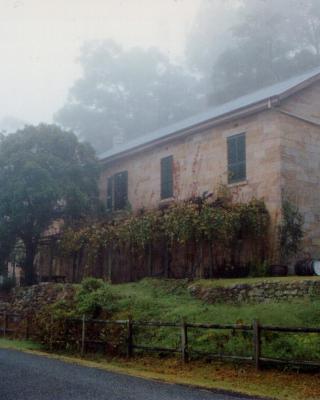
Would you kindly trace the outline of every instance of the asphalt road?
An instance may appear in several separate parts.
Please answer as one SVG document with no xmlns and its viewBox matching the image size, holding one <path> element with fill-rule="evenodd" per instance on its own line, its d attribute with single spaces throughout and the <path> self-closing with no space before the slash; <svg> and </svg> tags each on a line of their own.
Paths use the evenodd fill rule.
<svg viewBox="0 0 320 400">
<path fill-rule="evenodd" d="M 171 385 L 104 371 L 70 364 L 44 357 L 22 353 L 17 351 L 0 349 L 0 400 L 7 400 L 69 400 L 73 399 L 80 400 L 186 400 L 239 400 L 242 398 L 190 388 L 178 385 Z"/>
</svg>

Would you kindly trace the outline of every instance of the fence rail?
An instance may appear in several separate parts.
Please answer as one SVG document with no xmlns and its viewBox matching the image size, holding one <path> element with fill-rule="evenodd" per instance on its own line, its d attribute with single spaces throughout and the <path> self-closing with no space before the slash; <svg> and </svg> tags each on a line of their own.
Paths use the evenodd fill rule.
<svg viewBox="0 0 320 400">
<path fill-rule="evenodd" d="M 189 323 L 182 319 L 180 323 L 174 322 L 133 320 L 129 318 L 128 320 L 115 320 L 89 319 L 84 316 L 81 318 L 68 318 L 64 320 L 65 331 L 63 336 L 63 340 L 54 340 L 53 333 L 56 327 L 54 318 L 51 316 L 50 325 L 50 333 L 49 346 L 52 351 L 54 344 L 59 344 L 77 343 L 82 356 L 85 354 L 87 345 L 92 344 L 98 344 L 103 345 L 115 343 L 105 340 L 88 338 L 87 331 L 91 324 L 121 326 L 125 338 L 126 354 L 129 358 L 133 355 L 135 350 L 147 352 L 159 352 L 180 354 L 182 360 L 187 363 L 192 353 L 210 359 L 244 361 L 252 363 L 256 369 L 260 369 L 261 365 L 266 363 L 270 364 L 304 366 L 320 368 L 320 361 L 308 360 L 302 360 L 280 359 L 262 356 L 262 342 L 261 337 L 264 332 L 295 333 L 296 334 L 320 334 L 320 328 L 312 327 L 287 327 L 281 326 L 261 325 L 258 320 L 253 320 L 252 325 L 236 324 Z M 190 338 L 190 332 L 194 329 L 229 330 L 235 331 L 250 332 L 252 335 L 252 352 L 250 356 L 246 356 L 233 354 L 218 354 L 191 349 L 189 342 Z M 135 343 L 135 327 L 144 328 L 152 327 L 157 328 L 177 328 L 180 332 L 178 337 L 180 345 L 176 348 L 172 348 L 159 346 L 152 346 Z M 15 313 L 0 312 L 0 334 L 3 337 L 9 337 L 13 336 L 19 331 L 21 335 L 20 323 L 24 323 L 24 336 L 27 340 L 30 337 L 31 319 Z M 72 322 L 80 325 L 80 335 L 75 338 L 68 337 L 68 324 Z"/>
</svg>

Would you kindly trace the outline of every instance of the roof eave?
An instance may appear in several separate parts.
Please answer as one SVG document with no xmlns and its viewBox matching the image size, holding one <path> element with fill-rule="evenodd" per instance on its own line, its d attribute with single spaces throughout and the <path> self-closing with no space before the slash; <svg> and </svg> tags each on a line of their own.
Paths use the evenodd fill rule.
<svg viewBox="0 0 320 400">
<path fill-rule="evenodd" d="M 232 120 L 245 117 L 267 109 L 273 106 L 279 105 L 279 96 L 275 96 L 250 105 L 211 119 L 202 122 L 181 130 L 169 133 L 168 135 L 155 139 L 151 141 L 123 151 L 100 160 L 102 164 L 110 163 L 118 160 L 141 152 L 162 144 L 165 144 L 174 140 L 201 132 L 221 124 L 232 121 Z"/>
<path fill-rule="evenodd" d="M 294 86 L 280 94 L 278 96 L 279 101 L 283 100 L 306 88 L 318 81 L 319 81 L 320 77 L 320 73 L 317 74 L 313 76 Z"/>
</svg>

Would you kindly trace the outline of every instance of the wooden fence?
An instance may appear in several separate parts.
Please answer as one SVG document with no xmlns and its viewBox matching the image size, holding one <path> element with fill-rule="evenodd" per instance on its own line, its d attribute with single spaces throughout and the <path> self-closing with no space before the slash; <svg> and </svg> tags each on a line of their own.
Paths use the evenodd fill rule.
<svg viewBox="0 0 320 400">
<path fill-rule="evenodd" d="M 208 359 L 243 361 L 251 363 L 258 369 L 264 364 L 292 365 L 297 366 L 320 368 L 320 361 L 306 360 L 289 360 L 270 358 L 262 356 L 262 344 L 261 337 L 264 332 L 270 332 L 304 334 L 320 334 L 320 328 L 294 327 L 273 326 L 260 324 L 258 320 L 254 320 L 251 325 L 237 324 L 220 324 L 198 323 L 189 323 L 182 319 L 180 323 L 155 321 L 138 321 L 130 319 L 126 320 L 110 320 L 88 319 L 84 316 L 81 318 L 69 318 L 64 321 L 64 325 L 63 340 L 57 341 L 53 338 L 56 326 L 55 321 L 52 316 L 49 329 L 49 346 L 52 351 L 54 346 L 57 343 L 67 344 L 73 342 L 77 344 L 81 356 L 85 356 L 87 344 L 107 344 L 108 340 L 93 340 L 87 337 L 87 330 L 90 324 L 97 324 L 103 326 L 120 326 L 125 336 L 125 352 L 128 357 L 132 357 L 136 350 L 147 352 L 157 352 L 179 354 L 183 362 L 188 362 L 192 353 L 189 344 L 189 334 L 193 329 L 208 330 L 230 330 L 250 333 L 252 337 L 252 348 L 250 356 L 246 356 L 221 354 L 201 353 L 202 356 Z M 136 344 L 135 341 L 135 328 L 148 328 L 146 327 L 163 328 L 174 328 L 179 330 L 179 341 L 180 345 L 176 348 L 158 347 Z M 23 318 L 18 314 L 12 314 L 4 312 L 0 313 L 0 333 L 4 337 L 12 337 L 16 332 L 23 333 L 23 337 L 29 340 L 30 336 L 32 320 L 29 318 Z M 68 335 L 68 325 L 72 322 L 79 325 L 79 337 L 71 339 Z M 23 321 L 23 330 L 20 326 Z"/>
</svg>

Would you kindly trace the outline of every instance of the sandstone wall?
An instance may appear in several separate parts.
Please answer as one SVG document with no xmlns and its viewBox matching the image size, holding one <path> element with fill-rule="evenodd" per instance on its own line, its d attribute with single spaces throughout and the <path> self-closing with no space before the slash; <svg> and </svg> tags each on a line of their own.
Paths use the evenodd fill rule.
<svg viewBox="0 0 320 400">
<path fill-rule="evenodd" d="M 239 304 L 244 302 L 251 303 L 265 303 L 277 301 L 285 301 L 306 298 L 320 298 L 320 278 L 316 280 L 312 279 L 308 280 L 292 282 L 268 281 L 256 283 L 240 284 L 236 284 L 226 287 L 213 287 L 209 288 L 198 284 L 191 285 L 189 288 L 191 295 L 210 304 L 217 303 L 226 303 Z"/>
<path fill-rule="evenodd" d="M 264 198 L 271 212 L 279 209 L 280 201 L 280 132 L 276 127 L 279 115 L 271 110 L 219 126 L 212 129 L 173 141 L 169 144 L 155 147 L 154 149 L 106 164 L 100 180 L 101 198 L 106 202 L 106 195 L 107 177 L 124 170 L 128 170 L 128 192 L 129 202 L 134 211 L 143 207 L 148 209 L 156 207 L 161 203 L 160 196 L 160 159 L 172 154 L 174 158 L 174 196 L 175 200 L 187 199 L 195 195 L 201 195 L 205 191 L 214 192 L 221 183 L 227 184 L 227 137 L 239 133 L 246 132 L 247 181 L 238 184 L 230 185 L 235 197 L 241 201 L 245 201 L 253 197 Z"/>
<path fill-rule="evenodd" d="M 281 105 L 279 110 L 285 110 L 295 114 L 290 116 L 282 114 L 280 119 L 279 128 L 281 132 L 281 188 L 284 195 L 297 204 L 304 217 L 304 225 L 305 237 L 304 250 L 310 252 L 313 257 L 320 257 L 320 85 L 318 84 L 295 95 Z M 302 118 L 310 119 L 310 122 L 302 120 Z"/>
</svg>

